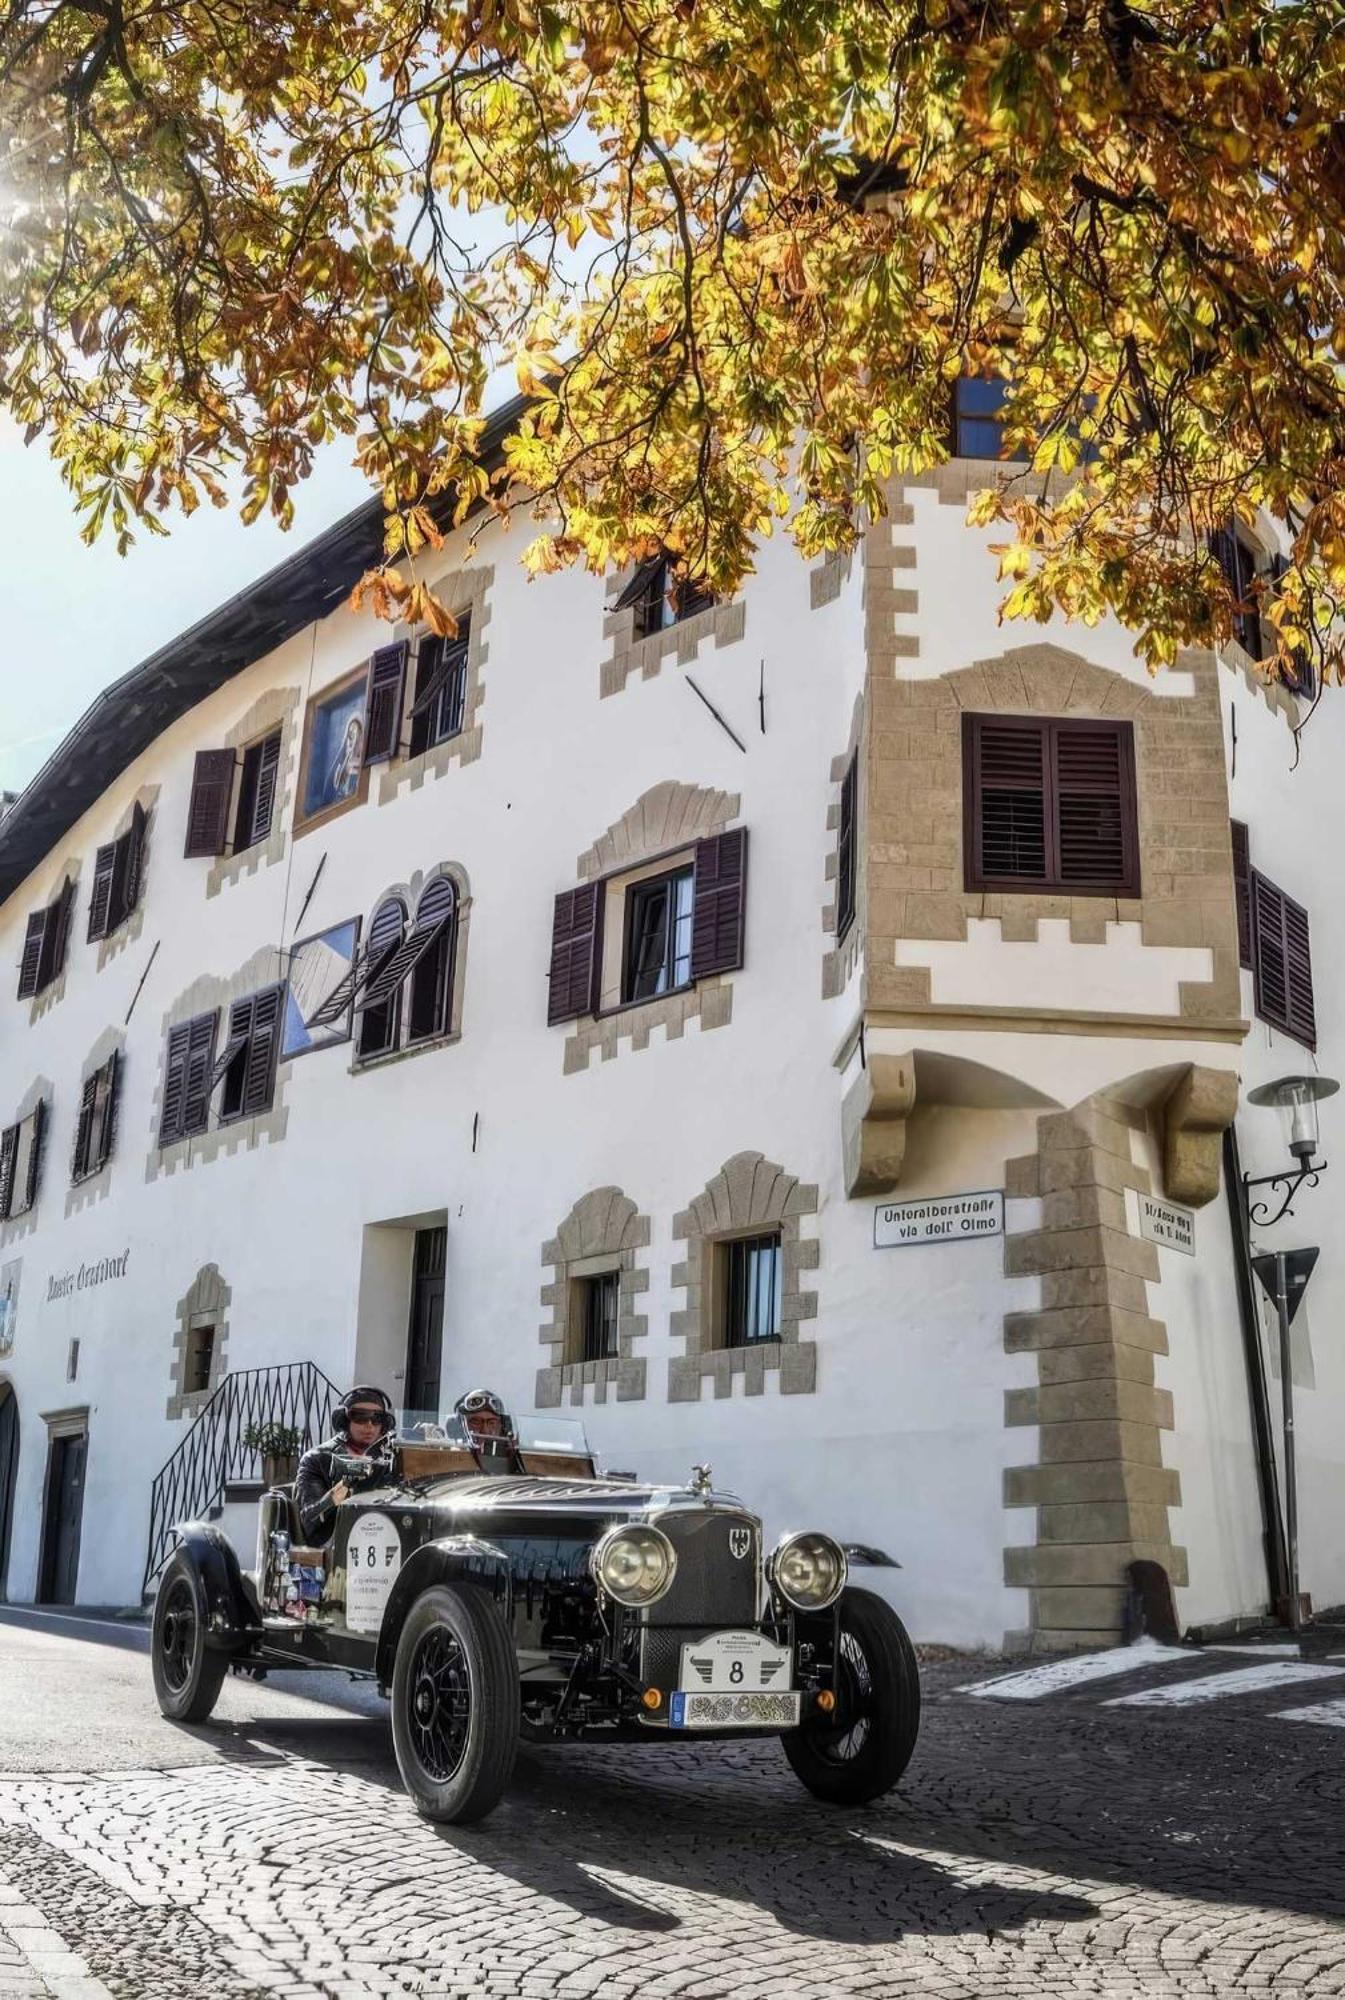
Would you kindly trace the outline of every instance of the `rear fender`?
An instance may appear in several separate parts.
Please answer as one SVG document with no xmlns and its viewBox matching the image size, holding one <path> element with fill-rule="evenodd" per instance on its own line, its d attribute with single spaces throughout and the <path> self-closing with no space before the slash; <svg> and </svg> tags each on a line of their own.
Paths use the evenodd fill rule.
<svg viewBox="0 0 1345 2000">
<path fill-rule="evenodd" d="M 205 1522 L 179 1525 L 174 1553 L 185 1558 L 192 1572 L 206 1644 L 210 1650 L 234 1653 L 263 1636 L 262 1616 L 252 1586 L 244 1576 L 231 1543 L 219 1529 Z"/>
<path fill-rule="evenodd" d="M 493 1595 L 507 1618 L 510 1614 L 512 1590 L 509 1562 L 504 1550 L 474 1537 L 448 1537 L 420 1546 L 401 1569 L 385 1609 L 376 1654 L 376 1670 L 380 1685 L 390 1685 L 400 1632 L 412 1604 L 426 1589 L 443 1584 L 469 1583 Z"/>
</svg>

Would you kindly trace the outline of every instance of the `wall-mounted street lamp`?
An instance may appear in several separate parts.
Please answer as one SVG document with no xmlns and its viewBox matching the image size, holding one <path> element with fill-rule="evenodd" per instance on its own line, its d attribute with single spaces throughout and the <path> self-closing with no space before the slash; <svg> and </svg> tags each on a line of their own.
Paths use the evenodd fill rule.
<svg viewBox="0 0 1345 2000">
<path fill-rule="evenodd" d="M 1293 1200 L 1304 1183 L 1314 1187 L 1327 1163 L 1316 1158 L 1319 1140 L 1317 1103 L 1339 1091 L 1339 1083 L 1330 1077 L 1297 1075 L 1278 1079 L 1248 1092 L 1248 1103 L 1280 1111 L 1293 1166 L 1285 1173 L 1242 1178 L 1248 1226 L 1272 1227 L 1292 1211 Z M 1318 1255 L 1316 1247 L 1291 1251 L 1280 1250 L 1250 1258 L 1255 1274 L 1275 1304 L 1278 1324 L 1282 1406 L 1285 1507 L 1285 1553 L 1287 1561 L 1287 1603 L 1280 1612 L 1296 1635 L 1302 1626 L 1302 1608 L 1299 1588 L 1296 1459 L 1290 1327 Z M 1270 1199 L 1254 1199 L 1253 1189 L 1270 1188 Z M 1278 1208 L 1273 1207 L 1275 1190 L 1284 1190 Z"/>
<path fill-rule="evenodd" d="M 1254 1226 L 1271 1227 L 1292 1212 L 1292 1203 L 1302 1185 L 1314 1186 L 1327 1163 L 1315 1159 L 1319 1138 L 1317 1103 L 1339 1091 L 1338 1081 L 1322 1075 L 1291 1075 L 1257 1087 L 1248 1093 L 1247 1103 L 1260 1107 L 1273 1107 L 1280 1111 L 1291 1156 L 1296 1164 L 1286 1172 L 1258 1177 L 1243 1176 L 1249 1220 Z M 1272 1214 L 1273 1199 L 1253 1200 L 1252 1190 L 1265 1187 L 1284 1190 L 1279 1208 Z"/>
</svg>

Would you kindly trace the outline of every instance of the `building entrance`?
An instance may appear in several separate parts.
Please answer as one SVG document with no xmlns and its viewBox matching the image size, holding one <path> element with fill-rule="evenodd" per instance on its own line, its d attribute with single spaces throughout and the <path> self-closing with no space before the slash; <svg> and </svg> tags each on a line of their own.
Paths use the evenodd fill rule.
<svg viewBox="0 0 1345 2000">
<path fill-rule="evenodd" d="M 7 1601 L 7 1575 L 19 1447 L 19 1424 L 17 1399 L 10 1385 L 0 1381 L 0 1602 Z"/>
<path fill-rule="evenodd" d="M 38 1595 L 39 1603 L 74 1604 L 76 1595 L 87 1450 L 87 1432 L 83 1431 L 52 1435 L 50 1444 Z"/>
<path fill-rule="evenodd" d="M 407 1410 L 437 1417 L 440 1413 L 442 1339 L 444 1310 L 447 1230 L 445 1226 L 416 1230 L 404 1397 Z"/>
</svg>

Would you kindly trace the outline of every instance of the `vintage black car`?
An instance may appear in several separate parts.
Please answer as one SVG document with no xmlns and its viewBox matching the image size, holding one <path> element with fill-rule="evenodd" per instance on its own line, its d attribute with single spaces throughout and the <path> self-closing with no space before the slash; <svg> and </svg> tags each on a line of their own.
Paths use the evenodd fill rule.
<svg viewBox="0 0 1345 2000">
<path fill-rule="evenodd" d="M 255 1569 L 245 1570 L 227 1537 L 211 1524 L 181 1524 L 156 1595 L 152 1639 L 153 1684 L 163 1714 L 187 1723 L 209 1716 L 229 1670 L 259 1678 L 280 1669 L 341 1669 L 374 1679 L 390 1697 L 396 1762 L 419 1811 L 432 1821 L 465 1822 L 488 1814 L 508 1785 L 519 1740 L 662 1741 L 777 1735 L 798 1778 L 818 1798 L 847 1806 L 873 1799 L 895 1785 L 914 1750 L 921 1696 L 915 1657 L 902 1623 L 881 1596 L 849 1584 L 847 1553 L 824 1533 L 790 1533 L 766 1554 L 760 1520 L 697 1467 L 683 1489 L 597 1472 L 577 1427 L 548 1426 L 538 1443 L 480 1440 L 441 1426 L 431 1439 L 399 1439 L 379 1480 L 342 1501 L 328 1548 L 304 1550 L 290 1491 L 276 1487 L 261 1499 Z"/>
</svg>

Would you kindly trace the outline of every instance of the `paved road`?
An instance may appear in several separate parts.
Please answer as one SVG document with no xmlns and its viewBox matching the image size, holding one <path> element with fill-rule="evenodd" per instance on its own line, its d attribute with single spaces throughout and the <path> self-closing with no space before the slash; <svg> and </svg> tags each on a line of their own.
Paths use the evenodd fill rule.
<svg viewBox="0 0 1345 2000">
<path fill-rule="evenodd" d="M 773 1747 L 524 1751 L 511 1797 L 483 1828 L 437 1832 L 417 1820 L 398 1788 L 380 1707 L 348 1683 L 230 1684 L 212 1725 L 191 1731 L 164 1724 L 154 1711 L 138 1634 L 0 1616 L 0 1995 L 66 2000 L 148 1995 L 179 2000 L 464 1995 L 543 2000 L 932 1995 L 951 2000 L 1087 1995 L 1110 1999 L 1345 1992 L 1345 1729 L 1345 1664 L 1230 1653 L 1141 1654 L 1031 1679 L 967 1661 L 930 1667 L 922 1744 L 900 1793 L 875 1809 L 837 1815 L 803 1795 Z M 1129 1698 L 1224 1682 L 1198 1699 Z"/>
</svg>

